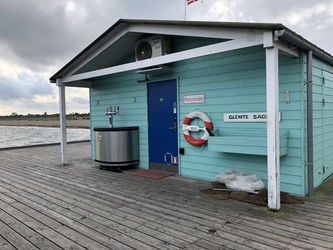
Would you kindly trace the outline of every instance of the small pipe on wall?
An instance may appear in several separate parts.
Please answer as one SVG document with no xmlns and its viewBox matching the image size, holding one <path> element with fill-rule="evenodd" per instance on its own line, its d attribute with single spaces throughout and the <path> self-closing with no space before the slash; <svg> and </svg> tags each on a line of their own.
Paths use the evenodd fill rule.
<svg viewBox="0 0 333 250">
<path fill-rule="evenodd" d="M 313 176 L 314 178 L 313 167 L 313 92 L 312 65 L 312 61 L 313 57 L 312 50 L 310 50 L 307 54 L 307 154 L 308 176 L 308 195 L 312 195 L 314 191 L 314 183 Z"/>
</svg>

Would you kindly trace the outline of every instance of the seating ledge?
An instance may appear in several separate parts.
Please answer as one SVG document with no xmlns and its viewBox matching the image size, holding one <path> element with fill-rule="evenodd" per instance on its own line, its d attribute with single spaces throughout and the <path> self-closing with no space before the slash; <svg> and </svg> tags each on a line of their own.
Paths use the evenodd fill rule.
<svg viewBox="0 0 333 250">
<path fill-rule="evenodd" d="M 267 156 L 267 138 L 266 133 L 248 135 L 245 133 L 241 134 L 240 132 L 239 134 L 235 133 L 235 134 L 222 135 L 218 136 L 213 136 L 209 137 L 208 144 L 208 150 L 217 152 L 226 153 L 248 154 L 253 155 L 260 155 Z M 280 156 L 287 155 L 288 151 L 288 131 L 280 131 Z"/>
</svg>

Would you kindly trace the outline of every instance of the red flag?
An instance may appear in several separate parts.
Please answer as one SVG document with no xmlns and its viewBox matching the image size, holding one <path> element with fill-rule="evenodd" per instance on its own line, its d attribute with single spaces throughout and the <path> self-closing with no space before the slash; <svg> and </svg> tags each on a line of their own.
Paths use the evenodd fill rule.
<svg viewBox="0 0 333 250">
<path fill-rule="evenodd" d="M 189 5 L 199 0 L 187 0 L 187 5 Z"/>
</svg>

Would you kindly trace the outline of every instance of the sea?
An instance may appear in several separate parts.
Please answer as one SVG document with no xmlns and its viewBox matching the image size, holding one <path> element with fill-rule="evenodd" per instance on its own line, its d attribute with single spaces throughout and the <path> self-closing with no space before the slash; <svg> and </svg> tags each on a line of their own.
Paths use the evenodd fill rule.
<svg viewBox="0 0 333 250">
<path fill-rule="evenodd" d="M 0 126 L 0 148 L 18 147 L 25 146 L 37 145 L 55 143 L 60 143 L 60 129 L 58 128 L 39 127 L 23 126 Z M 77 141 L 90 140 L 90 129 L 76 129 L 67 128 L 67 141 L 70 142 Z"/>
</svg>

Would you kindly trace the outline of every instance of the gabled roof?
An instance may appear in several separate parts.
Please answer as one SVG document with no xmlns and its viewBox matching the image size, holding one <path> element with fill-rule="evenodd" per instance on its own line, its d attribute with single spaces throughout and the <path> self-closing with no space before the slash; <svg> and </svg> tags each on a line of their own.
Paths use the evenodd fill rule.
<svg viewBox="0 0 333 250">
<path fill-rule="evenodd" d="M 312 50 L 314 55 L 332 64 L 333 64 L 333 57 L 326 52 L 286 27 L 279 23 L 256 23 L 234 22 L 213 22 L 189 21 L 142 20 L 120 19 L 81 52 L 50 78 L 50 82 L 55 82 L 57 78 L 61 78 L 75 74 L 83 73 L 117 65 L 119 61 L 125 60 L 129 53 L 134 50 L 136 41 L 150 34 L 163 34 L 173 36 L 185 36 L 215 38 L 230 40 L 240 38 L 249 32 L 258 32 L 271 31 L 281 39 L 290 43 L 306 51 Z"/>
</svg>

